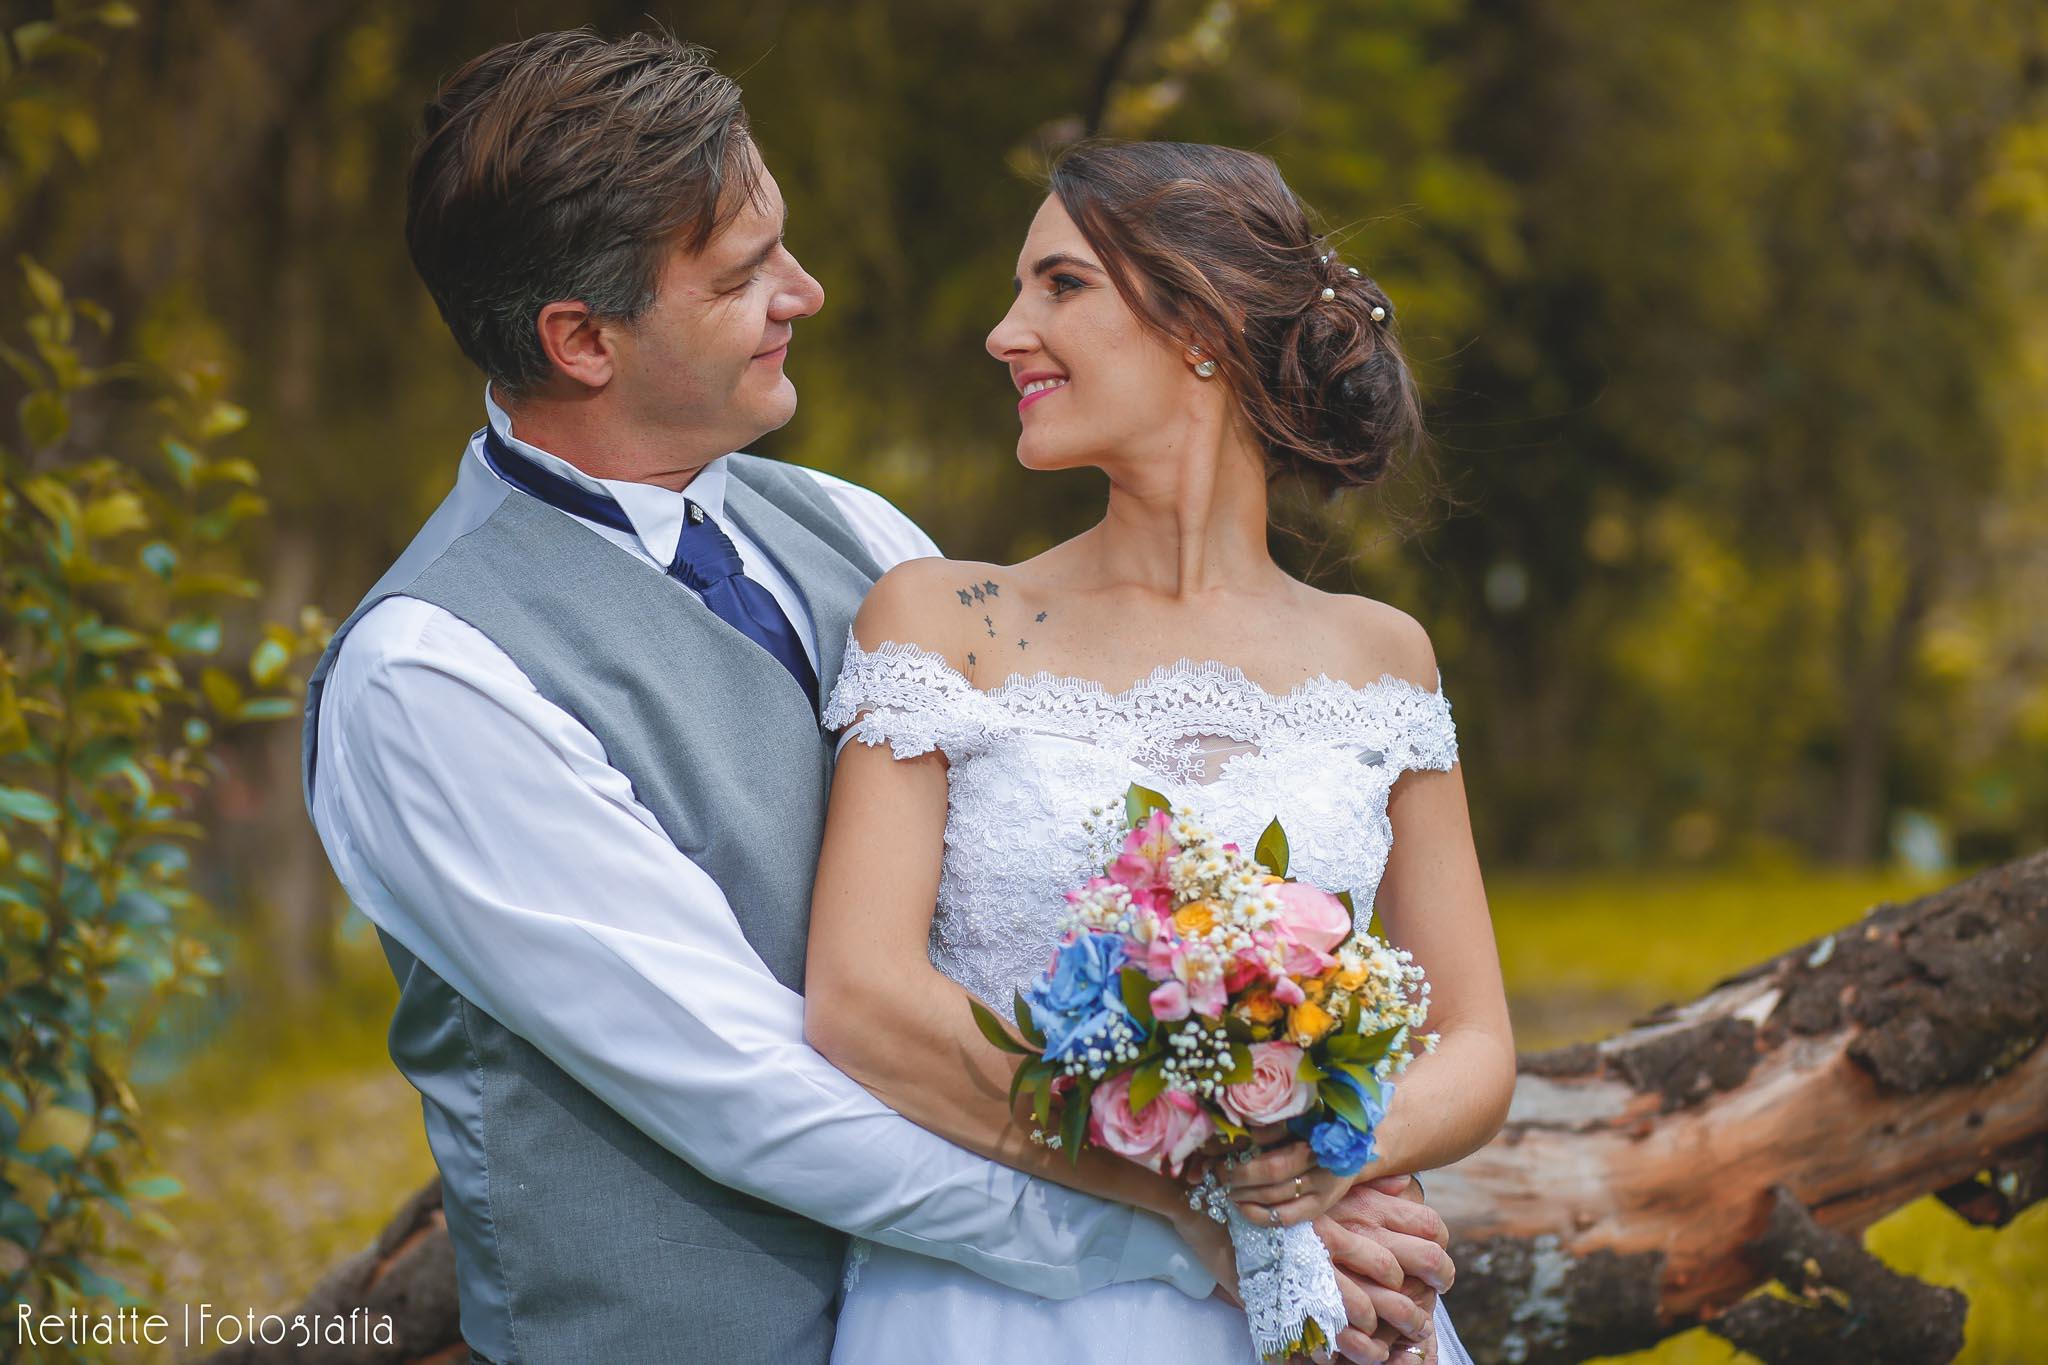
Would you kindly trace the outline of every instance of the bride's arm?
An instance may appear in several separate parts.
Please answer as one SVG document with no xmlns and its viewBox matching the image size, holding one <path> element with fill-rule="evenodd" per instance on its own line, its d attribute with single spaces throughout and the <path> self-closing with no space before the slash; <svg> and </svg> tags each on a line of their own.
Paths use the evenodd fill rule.
<svg viewBox="0 0 2048 1365">
<path fill-rule="evenodd" d="M 993 1048 L 972 1021 L 969 992 L 930 965 L 927 946 L 940 878 L 947 805 L 947 759 L 938 752 L 898 760 L 887 746 L 845 743 L 834 778 L 814 895 L 805 986 L 807 1037 L 815 1048 L 896 1111 L 935 1133 L 1013 1168 L 1171 1218 L 1186 1236 L 1196 1226 L 1182 1185 L 1108 1153 L 1088 1149 L 1075 1164 L 1067 1154 L 1032 1142 L 1026 1109 L 1013 1110 L 1007 1094 L 1017 1058 Z M 861 610 L 855 633 L 869 649 L 888 639 L 947 651 L 918 620 L 900 569 L 880 584 Z"/>
<path fill-rule="evenodd" d="M 1088 1149 L 1075 1165 L 1065 1153 L 1034 1143 L 1007 1098 L 1016 1058 L 992 1047 L 971 1020 L 969 992 L 931 966 L 926 946 L 937 892 L 947 798 L 945 758 L 936 753 L 898 761 L 884 748 L 848 743 L 835 775 L 814 896 L 805 987 L 806 1036 L 815 1048 L 893 1109 L 927 1129 L 1012 1168 L 1177 1219 L 1188 1213 L 1184 1186 L 1106 1153 Z"/>
<path fill-rule="evenodd" d="M 1473 839 L 1460 763 L 1446 770 L 1412 769 L 1395 781 L 1388 806 L 1393 832 L 1390 857 L 1374 902 L 1389 942 L 1410 952 L 1432 985 L 1428 1028 L 1441 1036 L 1436 1051 L 1418 1056 L 1394 1083 L 1392 1099 L 1375 1135 L 1375 1155 L 1350 1182 L 1320 1171 L 1303 1143 L 1290 1144 L 1235 1170 L 1231 1182 L 1240 1201 L 1278 1207 L 1287 1223 L 1317 1214 L 1354 1182 L 1448 1166 L 1491 1140 L 1505 1121 L 1516 1078 L 1515 1050 L 1495 943 Z M 1434 678 L 1437 665 L 1422 628 L 1409 622 L 1402 675 L 1414 679 Z M 1305 1197 L 1292 1198 L 1292 1179 L 1299 1173 L 1310 1191 Z"/>
</svg>

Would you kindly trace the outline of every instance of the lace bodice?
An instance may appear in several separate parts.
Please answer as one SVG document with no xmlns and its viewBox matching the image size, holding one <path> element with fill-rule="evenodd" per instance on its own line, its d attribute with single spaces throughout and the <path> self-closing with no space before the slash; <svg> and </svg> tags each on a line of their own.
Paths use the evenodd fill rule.
<svg viewBox="0 0 2048 1365">
<path fill-rule="evenodd" d="M 942 877 L 929 945 L 934 965 L 1006 1016 L 1012 991 L 1042 973 L 1056 939 L 1065 893 L 1101 870 L 1102 854 L 1085 826 L 1093 807 L 1120 809 L 1124 791 L 1135 780 L 1191 805 L 1209 822 L 1248 849 L 1276 816 L 1290 837 L 1292 875 L 1352 896 L 1363 930 L 1392 845 L 1387 796 L 1402 771 L 1451 768 L 1456 758 L 1455 732 L 1440 680 L 1434 692 L 1389 675 L 1359 687 L 1320 675 L 1276 696 L 1223 663 L 1185 661 L 1161 667 L 1124 691 L 1049 673 L 1016 676 L 985 692 L 933 652 L 891 641 L 866 651 L 850 633 L 842 669 L 823 715 L 823 725 L 869 745 L 887 744 L 899 760 L 939 750 L 949 759 L 949 798 Z"/>
</svg>

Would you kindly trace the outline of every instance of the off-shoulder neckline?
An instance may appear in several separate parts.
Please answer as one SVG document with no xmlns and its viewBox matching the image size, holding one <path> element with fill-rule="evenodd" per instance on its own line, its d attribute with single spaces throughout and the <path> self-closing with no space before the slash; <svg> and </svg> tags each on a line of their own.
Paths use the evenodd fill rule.
<svg viewBox="0 0 2048 1365">
<path fill-rule="evenodd" d="M 1240 667 L 1219 660 L 1184 657 L 1158 666 L 1126 687 L 1113 689 L 1099 680 L 1042 670 L 1032 673 L 1013 672 L 992 688 L 979 688 L 943 655 L 913 643 L 885 640 L 870 648 L 861 644 L 849 625 L 846 650 L 849 658 L 856 655 L 908 657 L 931 662 L 951 681 L 970 692 L 998 701 L 1050 688 L 1112 704 L 1177 681 L 1217 682 L 1250 692 L 1271 703 L 1288 704 L 1310 694 L 1336 694 L 1363 698 L 1385 690 L 1444 701 L 1440 669 L 1434 691 L 1387 671 L 1365 684 L 1352 684 L 1323 672 L 1296 684 L 1284 692 L 1273 692 L 1250 678 Z"/>
</svg>

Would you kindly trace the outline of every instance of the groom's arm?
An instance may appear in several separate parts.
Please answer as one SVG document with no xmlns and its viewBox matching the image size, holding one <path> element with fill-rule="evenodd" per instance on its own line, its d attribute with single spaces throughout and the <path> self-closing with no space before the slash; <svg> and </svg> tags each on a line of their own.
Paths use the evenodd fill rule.
<svg viewBox="0 0 2048 1365">
<path fill-rule="evenodd" d="M 506 655 L 468 625 L 427 603 L 394 597 L 364 616 L 339 655 L 322 707 L 314 818 L 340 877 L 361 910 L 470 1000 L 528 1041 L 636 1126 L 712 1178 L 853 1234 L 955 1262 L 1000 1282 L 1047 1297 L 1069 1297 L 1112 1282 L 1158 1277 L 1205 1296 L 1213 1282 L 1164 1221 L 1028 1178 L 948 1143 L 887 1109 L 803 1042 L 802 999 L 776 982 L 744 938 L 719 887 L 669 841 L 589 730 L 540 695 Z"/>
</svg>

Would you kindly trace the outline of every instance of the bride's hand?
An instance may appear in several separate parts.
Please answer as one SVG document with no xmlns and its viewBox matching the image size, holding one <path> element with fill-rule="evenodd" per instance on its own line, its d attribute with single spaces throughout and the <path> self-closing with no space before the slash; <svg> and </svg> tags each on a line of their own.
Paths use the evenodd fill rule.
<svg viewBox="0 0 2048 1365">
<path fill-rule="evenodd" d="M 1297 1139 L 1270 1148 L 1242 1163 L 1218 1162 L 1213 1169 L 1248 1219 L 1278 1227 L 1311 1221 L 1338 1203 L 1355 1186 L 1358 1176 L 1340 1176 L 1321 1166 L 1308 1143 Z M 1255 1138 L 1286 1134 L 1283 1127 L 1253 1133 Z"/>
</svg>

